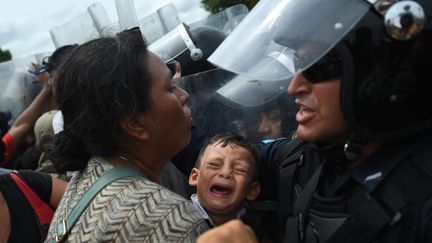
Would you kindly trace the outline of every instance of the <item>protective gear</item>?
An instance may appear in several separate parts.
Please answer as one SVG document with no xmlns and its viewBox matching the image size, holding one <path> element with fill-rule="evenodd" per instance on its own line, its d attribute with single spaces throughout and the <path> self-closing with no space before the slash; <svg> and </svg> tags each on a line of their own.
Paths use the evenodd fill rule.
<svg viewBox="0 0 432 243">
<path fill-rule="evenodd" d="M 195 44 L 190 35 L 189 28 L 186 24 L 182 23 L 181 24 L 149 46 L 148 49 L 157 55 L 166 62 L 168 62 L 175 58 L 186 50 L 188 49 L 192 52 L 193 50 L 195 56 L 191 55 L 191 58 L 200 59 L 199 52 L 195 46 Z"/>
<path fill-rule="evenodd" d="M 182 74 L 184 76 L 216 68 L 206 60 L 225 38 L 225 34 L 218 30 L 210 27 L 199 27 L 191 29 L 186 25 L 182 23 L 174 29 L 152 44 L 148 48 L 149 50 L 155 53 L 166 62 L 176 59 L 180 62 Z"/>
<path fill-rule="evenodd" d="M 290 80 L 296 72 L 304 70 L 318 60 L 335 45 L 368 10 L 368 3 L 361 1 L 348 1 L 332 0 L 323 4 L 317 0 L 295 1 L 287 0 L 283 1 L 273 0 L 259 2 L 249 14 L 212 55 L 208 60 L 224 69 L 260 80 Z M 314 49 L 307 49 L 303 47 L 303 42 L 318 42 Z M 335 15 L 335 6 L 338 6 L 337 13 Z"/>
<path fill-rule="evenodd" d="M 429 134 L 419 139 L 415 137 L 405 141 L 396 141 L 380 151 L 378 156 L 373 157 L 366 174 L 357 173 L 354 178 L 360 177 L 360 183 L 347 193 L 329 197 L 323 195 L 324 178 L 328 171 L 323 168 L 333 165 L 328 159 L 327 151 L 316 147 L 312 144 L 296 140 L 286 144 L 278 151 L 273 164 L 275 171 L 279 173 L 279 205 L 287 205 L 279 209 L 280 225 L 287 225 L 279 230 L 286 233 L 284 242 L 356 242 L 370 242 L 378 240 L 380 242 L 421 242 L 415 240 L 421 230 L 420 220 L 422 213 L 421 206 L 430 199 L 432 191 L 429 187 L 432 178 L 430 173 L 432 168 L 429 163 L 431 144 Z M 387 155 L 387 159 L 383 160 L 383 155 Z M 385 166 L 376 163 L 385 162 Z M 413 178 L 407 181 L 402 178 Z M 414 186 L 419 190 L 411 190 Z M 324 165 L 320 166 L 321 161 Z"/>
<path fill-rule="evenodd" d="M 432 3 L 426 0 L 404 1 L 331 0 L 324 4 L 317 0 L 264 0 L 259 2 L 253 10 L 211 56 L 209 61 L 228 70 L 260 80 L 289 80 L 297 71 L 306 73 L 328 54 L 337 56 L 342 59 L 341 74 L 341 109 L 345 120 L 351 132 L 362 139 L 373 140 L 386 140 L 404 136 L 422 131 L 432 126 L 432 111 L 429 107 L 429 97 L 432 84 L 429 80 L 430 74 L 430 67 L 429 63 L 432 58 L 432 25 L 430 21 L 432 13 Z"/>
<path fill-rule="evenodd" d="M 215 28 L 221 31 L 227 35 L 233 31 L 236 26 L 240 23 L 249 12 L 247 7 L 243 4 L 238 4 L 227 8 L 220 12 L 211 15 L 205 18 L 192 23 L 188 24 L 192 29 L 197 27 L 201 27 L 205 26 Z"/>
<path fill-rule="evenodd" d="M 270 101 L 276 98 L 282 94 L 286 94 L 287 84 L 289 83 L 284 80 L 275 82 L 269 82 L 256 80 L 252 80 L 245 76 L 237 75 L 228 82 L 223 86 L 216 91 L 220 95 L 233 102 L 241 105 L 247 107 L 256 106 L 261 105 Z"/>
<path fill-rule="evenodd" d="M 2 87 L 0 94 L 0 110 L 7 111 L 11 111 L 12 121 L 26 108 L 37 95 L 41 89 L 41 85 L 31 83 L 39 78 L 29 71 L 30 69 L 31 63 L 38 63 L 37 55 L 33 55 L 24 57 L 1 63 L 0 66 L 0 87 Z"/>
<path fill-rule="evenodd" d="M 287 136 L 296 128 L 295 115 L 297 108 L 294 103 L 292 98 L 285 93 L 287 81 L 279 82 L 262 82 L 249 79 L 222 69 L 216 69 L 182 77 L 174 81 L 191 95 L 187 104 L 191 107 L 194 124 L 210 136 L 214 134 L 223 132 L 234 131 L 243 135 L 253 141 L 258 142 L 263 138 L 259 131 L 258 127 L 260 123 L 260 113 L 274 109 L 279 109 L 279 117 L 281 124 L 281 133 L 279 136 Z M 242 96 L 240 90 L 248 90 Z"/>
<path fill-rule="evenodd" d="M 138 26 L 138 22 L 136 14 L 135 6 L 134 5 L 133 0 L 115 0 L 117 13 L 119 19 L 120 31 L 121 31 L 132 28 Z"/>
<path fill-rule="evenodd" d="M 173 29 L 181 23 L 178 13 L 174 5 L 170 3 L 156 10 L 155 12 L 140 19 L 136 20 L 136 13 L 131 13 L 130 9 L 134 9 L 132 1 L 121 2 L 123 1 L 115 1 L 120 22 L 113 22 L 109 17 L 106 11 L 101 3 L 95 3 L 89 6 L 87 10 L 69 22 L 49 30 L 55 47 L 58 47 L 76 43 L 81 44 L 87 41 L 98 38 L 108 36 L 114 36 L 124 28 L 137 24 L 139 27 L 148 44 L 152 43 Z"/>
<path fill-rule="evenodd" d="M 216 68 L 212 64 L 207 61 L 207 59 L 220 44 L 222 43 L 226 36 L 223 32 L 213 28 L 203 26 L 203 27 L 190 28 L 190 36 L 195 44 L 194 48 L 189 48 L 190 52 L 186 51 L 177 56 L 176 60 L 180 62 L 182 76 L 185 76 L 204 71 L 210 70 Z"/>
<path fill-rule="evenodd" d="M 192 111 L 192 116 L 194 124 L 207 134 L 211 136 L 215 134 L 232 130 L 238 131 L 234 122 L 239 115 L 241 115 L 241 110 L 224 103 L 216 93 L 217 88 L 218 89 L 237 75 L 220 69 L 217 69 L 182 77 L 174 82 L 189 93 L 190 97 L 188 101 L 188 105 Z"/>
<path fill-rule="evenodd" d="M 222 11 L 195 22 L 188 25 L 182 23 L 165 35 L 149 46 L 149 50 L 157 54 L 166 62 L 176 58 L 181 64 L 182 76 L 186 76 L 192 74 L 206 71 L 215 68 L 207 59 L 226 37 L 242 20 L 248 12 L 246 6 L 242 5 L 236 5 Z"/>
</svg>

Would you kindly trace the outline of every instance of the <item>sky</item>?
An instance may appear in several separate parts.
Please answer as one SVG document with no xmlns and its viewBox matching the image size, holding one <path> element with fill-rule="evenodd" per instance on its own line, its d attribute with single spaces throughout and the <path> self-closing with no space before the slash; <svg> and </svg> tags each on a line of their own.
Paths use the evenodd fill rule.
<svg viewBox="0 0 432 243">
<path fill-rule="evenodd" d="M 62 25 L 72 20 L 81 14 L 87 11 L 87 7 L 96 2 L 100 2 L 108 14 L 108 16 L 113 22 L 118 20 L 115 4 L 115 0 L 31 0 L 0 0 L 0 46 L 3 50 L 7 49 L 11 52 L 14 59 L 39 53 L 52 52 L 55 48 L 50 35 L 49 30 Z M 149 15 L 153 13 L 159 8 L 171 2 L 176 8 L 182 21 L 188 23 L 204 18 L 209 14 L 202 7 L 199 0 L 133 0 L 135 7 L 138 19 Z"/>
</svg>

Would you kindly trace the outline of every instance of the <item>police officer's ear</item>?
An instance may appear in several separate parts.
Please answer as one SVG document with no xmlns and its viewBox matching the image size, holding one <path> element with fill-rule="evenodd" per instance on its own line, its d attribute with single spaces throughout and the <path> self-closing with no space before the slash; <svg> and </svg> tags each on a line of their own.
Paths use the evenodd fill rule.
<svg viewBox="0 0 432 243">
<path fill-rule="evenodd" d="M 256 199 L 259 194 L 261 190 L 260 184 L 257 182 L 252 182 L 246 195 L 246 199 L 250 201 L 252 201 Z"/>
<path fill-rule="evenodd" d="M 192 186 L 197 186 L 198 181 L 199 177 L 199 169 L 195 168 L 194 167 L 191 171 L 189 178 L 189 185 Z"/>
<path fill-rule="evenodd" d="M 150 137 L 150 135 L 146 121 L 143 113 L 135 113 L 131 115 L 120 121 L 120 126 L 126 134 L 136 139 L 143 140 L 148 140 Z"/>
</svg>

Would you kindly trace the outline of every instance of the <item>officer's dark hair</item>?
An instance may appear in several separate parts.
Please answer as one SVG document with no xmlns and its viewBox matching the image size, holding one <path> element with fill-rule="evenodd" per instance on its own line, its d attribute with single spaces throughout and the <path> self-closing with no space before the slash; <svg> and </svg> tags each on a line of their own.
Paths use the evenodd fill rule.
<svg viewBox="0 0 432 243">
<path fill-rule="evenodd" d="M 118 122 L 136 112 L 146 112 L 152 104 L 150 93 L 152 82 L 146 61 L 148 56 L 147 45 L 138 27 L 118 33 L 116 37 L 99 38 L 78 46 L 71 57 L 60 67 L 55 78 L 62 82 L 55 82 L 55 89 L 58 95 L 60 109 L 63 115 L 64 123 L 64 130 L 55 136 L 54 147 L 50 153 L 54 164 L 59 172 L 78 170 L 85 168 L 90 156 L 103 156 L 112 155 L 117 152 L 124 136 Z"/>
<path fill-rule="evenodd" d="M 201 149 L 196 162 L 195 169 L 200 167 L 202 157 L 206 150 L 210 145 L 216 145 L 220 144 L 222 148 L 230 144 L 234 144 L 245 149 L 251 153 L 254 163 L 252 167 L 253 169 L 253 175 L 252 180 L 256 182 L 259 178 L 259 170 L 261 162 L 260 155 L 258 149 L 256 145 L 248 141 L 246 138 L 239 134 L 231 132 L 228 133 L 216 134 L 207 141 Z"/>
</svg>

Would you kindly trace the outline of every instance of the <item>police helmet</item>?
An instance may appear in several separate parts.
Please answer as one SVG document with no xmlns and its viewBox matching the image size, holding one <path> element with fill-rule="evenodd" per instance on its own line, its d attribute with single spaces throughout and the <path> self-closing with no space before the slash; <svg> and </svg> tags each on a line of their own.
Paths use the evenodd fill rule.
<svg viewBox="0 0 432 243">
<path fill-rule="evenodd" d="M 205 71 L 216 68 L 215 66 L 208 62 L 207 59 L 220 44 L 222 43 L 226 36 L 224 33 L 212 27 L 202 26 L 203 27 L 190 28 L 190 33 L 191 37 L 195 44 L 197 50 L 187 50 L 177 57 L 176 60 L 180 62 L 181 68 L 182 76 L 186 76 L 188 75 Z M 198 49 L 201 53 L 199 58 L 194 58 L 195 56 L 193 52 L 198 52 Z"/>
<path fill-rule="evenodd" d="M 345 120 L 352 133 L 368 140 L 386 140 L 413 134 L 432 127 L 432 110 L 429 106 L 432 83 L 430 79 L 430 71 L 432 56 L 432 2 L 428 0 L 331 0 L 324 2 L 317 0 L 264 0 L 259 2 L 246 18 L 220 46 L 208 60 L 214 64 L 228 70 L 260 80 L 276 80 L 291 79 L 295 73 L 301 71 L 310 82 L 318 82 L 326 78 L 341 77 L 341 110 Z"/>
</svg>

